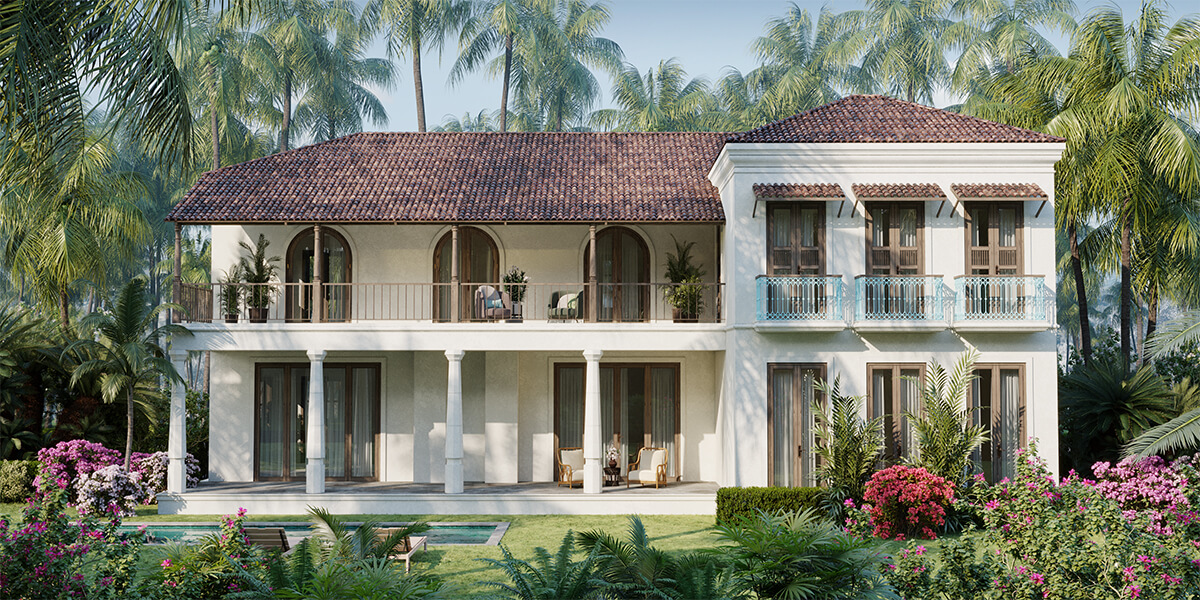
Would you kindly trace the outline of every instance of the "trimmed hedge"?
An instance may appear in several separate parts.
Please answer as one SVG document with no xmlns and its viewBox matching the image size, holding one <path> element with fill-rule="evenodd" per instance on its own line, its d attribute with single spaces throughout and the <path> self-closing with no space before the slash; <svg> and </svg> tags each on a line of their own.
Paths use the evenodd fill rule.
<svg viewBox="0 0 1200 600">
<path fill-rule="evenodd" d="M 23 502 L 32 495 L 34 491 L 33 482 L 37 474 L 39 466 L 38 461 L 31 460 L 27 461 L 9 460 L 11 461 L 0 461 L 0 502 L 10 503 L 15 502 Z"/>
<path fill-rule="evenodd" d="M 808 508 L 819 509 L 824 497 L 824 489 L 815 487 L 725 487 L 718 489 L 716 517 L 718 522 L 729 522 L 740 516 L 753 516 L 759 509 L 768 512 L 784 511 L 794 512 Z"/>
</svg>

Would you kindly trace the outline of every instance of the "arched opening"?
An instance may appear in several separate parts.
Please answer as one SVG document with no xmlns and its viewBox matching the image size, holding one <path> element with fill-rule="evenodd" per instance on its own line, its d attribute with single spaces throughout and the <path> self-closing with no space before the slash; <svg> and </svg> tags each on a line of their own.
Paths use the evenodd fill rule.
<svg viewBox="0 0 1200 600">
<path fill-rule="evenodd" d="M 460 315 L 464 318 L 470 318 L 471 286 L 466 284 L 495 284 L 499 282 L 499 256 L 497 246 L 490 236 L 482 230 L 474 227 L 458 227 L 459 254 L 458 277 L 460 285 Z M 435 247 L 433 270 L 434 282 L 440 284 L 450 284 L 452 279 L 453 231 L 445 233 Z M 452 304 L 452 291 L 450 285 L 438 285 L 434 295 L 434 310 L 435 320 L 448 321 L 453 319 Z"/>
<path fill-rule="evenodd" d="M 323 300 L 320 304 L 314 302 L 313 287 L 286 285 L 287 321 L 310 321 L 314 310 L 323 310 L 322 321 L 349 321 L 350 313 L 351 253 L 345 238 L 338 233 L 327 228 L 322 228 L 322 258 L 321 279 L 323 284 Z M 293 238 L 287 250 L 285 272 L 285 282 L 291 284 L 305 283 L 310 284 L 314 282 L 315 235 L 311 228 Z"/>
<path fill-rule="evenodd" d="M 650 269 L 648 248 L 641 236 L 626 227 L 610 227 L 600 230 L 596 235 L 596 269 L 599 303 L 597 309 L 597 320 L 617 322 L 643 321 L 648 318 L 650 291 L 649 273 Z M 584 272 L 586 280 L 590 275 L 589 256 L 585 256 Z"/>
</svg>

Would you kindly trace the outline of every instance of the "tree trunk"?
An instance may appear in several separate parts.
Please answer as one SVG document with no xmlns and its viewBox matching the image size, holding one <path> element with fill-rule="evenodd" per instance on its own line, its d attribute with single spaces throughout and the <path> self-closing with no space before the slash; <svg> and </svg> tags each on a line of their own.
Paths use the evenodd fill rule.
<svg viewBox="0 0 1200 600">
<path fill-rule="evenodd" d="M 512 60 L 513 37 L 511 34 L 506 36 L 505 41 L 505 58 L 502 88 L 502 97 L 500 105 L 500 132 L 507 132 L 507 106 L 509 94 L 511 64 Z"/>
<path fill-rule="evenodd" d="M 69 295 L 67 289 L 63 288 L 60 292 L 59 296 L 60 322 L 64 335 L 70 338 L 69 305 Z"/>
<path fill-rule="evenodd" d="M 1132 325 L 1131 320 L 1132 299 L 1131 280 L 1131 252 L 1129 203 L 1131 199 L 1125 198 L 1122 203 L 1121 227 L 1120 270 L 1121 299 L 1120 314 L 1120 339 L 1123 365 L 1126 373 L 1128 373 L 1131 342 Z"/>
<path fill-rule="evenodd" d="M 217 80 L 216 65 L 210 62 L 210 74 L 213 80 L 213 96 L 210 102 L 211 128 L 212 142 L 212 170 L 220 169 L 219 123 L 216 98 L 217 96 Z"/>
<path fill-rule="evenodd" d="M 1080 351 L 1086 364 L 1091 364 L 1092 347 L 1086 286 L 1084 278 L 1078 244 L 1078 236 L 1075 223 L 1073 221 L 1068 224 L 1067 229 L 1071 258 L 1071 264 L 1074 275 L 1078 308 L 1078 316 L 1080 323 Z"/>
<path fill-rule="evenodd" d="M 419 37 L 414 39 L 412 45 L 414 89 L 415 93 L 418 130 L 418 132 L 426 132 L 425 108 L 423 97 L 423 87 L 420 62 L 421 60 L 420 53 L 421 45 Z"/>
<path fill-rule="evenodd" d="M 134 426 L 134 414 L 133 393 L 132 388 L 127 391 L 127 435 L 125 447 L 124 462 L 124 467 L 127 473 L 129 471 L 132 451 L 132 447 Z"/>
<path fill-rule="evenodd" d="M 1149 291 L 1149 296 L 1147 300 L 1147 314 L 1145 334 L 1143 344 L 1143 349 L 1145 346 L 1145 342 L 1149 341 L 1157 328 L 1158 312 L 1160 299 L 1159 298 L 1159 291 L 1157 285 L 1152 285 Z"/>
<path fill-rule="evenodd" d="M 287 151 L 289 147 L 290 121 L 292 85 L 292 75 L 290 70 L 285 70 L 283 84 L 283 104 L 282 109 L 283 113 L 280 134 L 280 152 Z"/>
</svg>

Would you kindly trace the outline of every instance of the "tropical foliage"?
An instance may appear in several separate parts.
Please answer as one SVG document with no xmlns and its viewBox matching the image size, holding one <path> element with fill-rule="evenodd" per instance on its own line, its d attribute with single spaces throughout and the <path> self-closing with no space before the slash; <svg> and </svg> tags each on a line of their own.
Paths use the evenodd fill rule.
<svg viewBox="0 0 1200 600">
<path fill-rule="evenodd" d="M 975 378 L 974 367 L 978 354 L 972 350 L 961 356 L 950 374 L 938 363 L 930 362 L 926 368 L 925 385 L 921 393 L 921 410 L 916 414 L 905 414 L 912 424 L 917 450 L 912 460 L 913 465 L 925 469 L 932 474 L 955 484 L 965 485 L 974 468 L 973 455 L 989 437 L 984 425 L 975 423 L 978 409 L 970 406 L 967 395 L 971 381 Z"/>
<path fill-rule="evenodd" d="M 882 416 L 863 420 L 865 398 L 860 396 L 844 396 L 841 391 L 840 377 L 836 377 L 831 386 L 828 382 L 818 382 L 817 389 L 827 398 L 828 409 L 815 402 L 814 409 L 817 443 L 816 454 L 820 460 L 816 477 L 832 491 L 831 498 L 839 503 L 848 498 L 862 498 L 865 484 L 875 469 L 878 459 L 885 449 Z"/>
</svg>

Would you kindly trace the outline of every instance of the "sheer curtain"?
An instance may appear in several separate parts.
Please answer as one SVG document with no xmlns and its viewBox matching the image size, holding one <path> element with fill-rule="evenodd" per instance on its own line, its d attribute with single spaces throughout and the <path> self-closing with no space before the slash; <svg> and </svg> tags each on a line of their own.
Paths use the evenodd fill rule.
<svg viewBox="0 0 1200 600">
<path fill-rule="evenodd" d="M 326 477 L 337 478 L 345 477 L 346 451 L 345 447 L 346 437 L 346 368 L 324 368 L 325 459 Z"/>
<path fill-rule="evenodd" d="M 793 479 L 794 467 L 793 459 L 795 443 L 793 437 L 794 407 L 793 390 L 793 380 L 794 374 L 791 369 L 774 369 L 772 376 L 772 407 L 773 415 L 772 422 L 773 444 L 773 480 L 775 486 L 791 487 L 795 483 Z"/>
<path fill-rule="evenodd" d="M 328 272 L 325 283 L 348 283 L 348 259 L 346 250 L 338 239 L 332 236 L 322 236 L 327 249 L 325 258 Z M 349 286 L 337 286 L 336 287 L 326 288 L 327 318 L 332 321 L 343 321 L 349 318 L 348 306 L 349 296 Z"/>
<path fill-rule="evenodd" d="M 801 426 L 801 444 L 803 448 L 802 459 L 802 486 L 815 486 L 816 458 L 816 447 L 812 407 L 816 397 L 815 380 L 818 374 L 814 369 L 804 369 L 801 374 L 801 396 L 800 400 Z"/>
<path fill-rule="evenodd" d="M 1003 476 L 1012 478 L 1015 474 L 1016 449 L 1022 447 L 1021 431 L 1023 403 L 1020 371 L 1015 369 L 1001 369 L 1000 374 L 1001 432 L 1003 455 Z"/>
<path fill-rule="evenodd" d="M 287 445 L 286 420 L 288 405 L 287 400 L 284 396 L 284 369 L 276 367 L 259 369 L 259 399 L 258 414 L 259 428 L 258 432 L 259 444 L 258 452 L 259 456 L 259 478 L 277 478 L 283 476 L 284 460 L 284 450 Z"/>
<path fill-rule="evenodd" d="M 614 250 L 615 236 L 609 235 L 597 238 L 596 251 L 596 260 L 597 280 L 600 285 L 598 291 L 600 297 L 598 307 L 598 319 L 602 321 L 611 321 L 616 316 L 613 314 L 615 286 L 613 284 L 614 280 Z"/>
<path fill-rule="evenodd" d="M 901 415 L 897 415 L 901 423 L 901 438 L 903 445 L 903 458 L 916 458 L 919 454 L 919 449 L 916 445 L 912 422 L 904 414 L 918 415 L 921 410 L 920 370 L 901 370 L 900 391 L 901 395 L 900 402 Z"/>
<path fill-rule="evenodd" d="M 353 368 L 352 373 L 352 419 L 351 469 L 353 477 L 375 477 L 375 428 L 377 404 L 375 400 L 377 397 L 375 370 L 368 368 Z"/>
<path fill-rule="evenodd" d="M 628 284 L 621 287 L 621 321 L 640 321 L 643 317 L 643 308 L 642 304 L 643 292 L 642 285 L 636 285 L 642 283 L 642 269 L 643 259 L 640 244 L 628 235 L 620 235 L 621 245 L 621 283 Z"/>
<path fill-rule="evenodd" d="M 306 413 L 308 393 L 309 375 L 308 369 L 302 368 L 292 368 L 290 372 L 291 383 L 290 388 L 292 417 L 290 421 L 289 433 L 291 450 L 291 462 L 290 469 L 292 477 L 303 477 L 306 471 L 306 459 L 305 446 L 307 442 Z"/>
<path fill-rule="evenodd" d="M 672 477 L 677 475 L 675 465 L 678 461 L 677 449 L 675 441 L 677 391 L 675 387 L 675 370 L 671 368 L 656 367 L 650 369 L 651 373 L 650 399 L 652 419 L 651 438 L 653 446 L 666 448 L 668 452 L 668 474 Z"/>
<path fill-rule="evenodd" d="M 615 407 L 614 393 L 612 380 L 613 368 L 600 368 L 600 375 L 601 412 L 603 449 L 602 464 L 608 466 L 607 455 L 608 449 L 614 445 L 615 433 L 614 413 Z M 622 462 L 620 448 L 618 448 L 618 466 Z"/>
<path fill-rule="evenodd" d="M 584 367 L 560 367 L 559 372 L 559 447 L 582 447 L 584 375 Z"/>
</svg>

